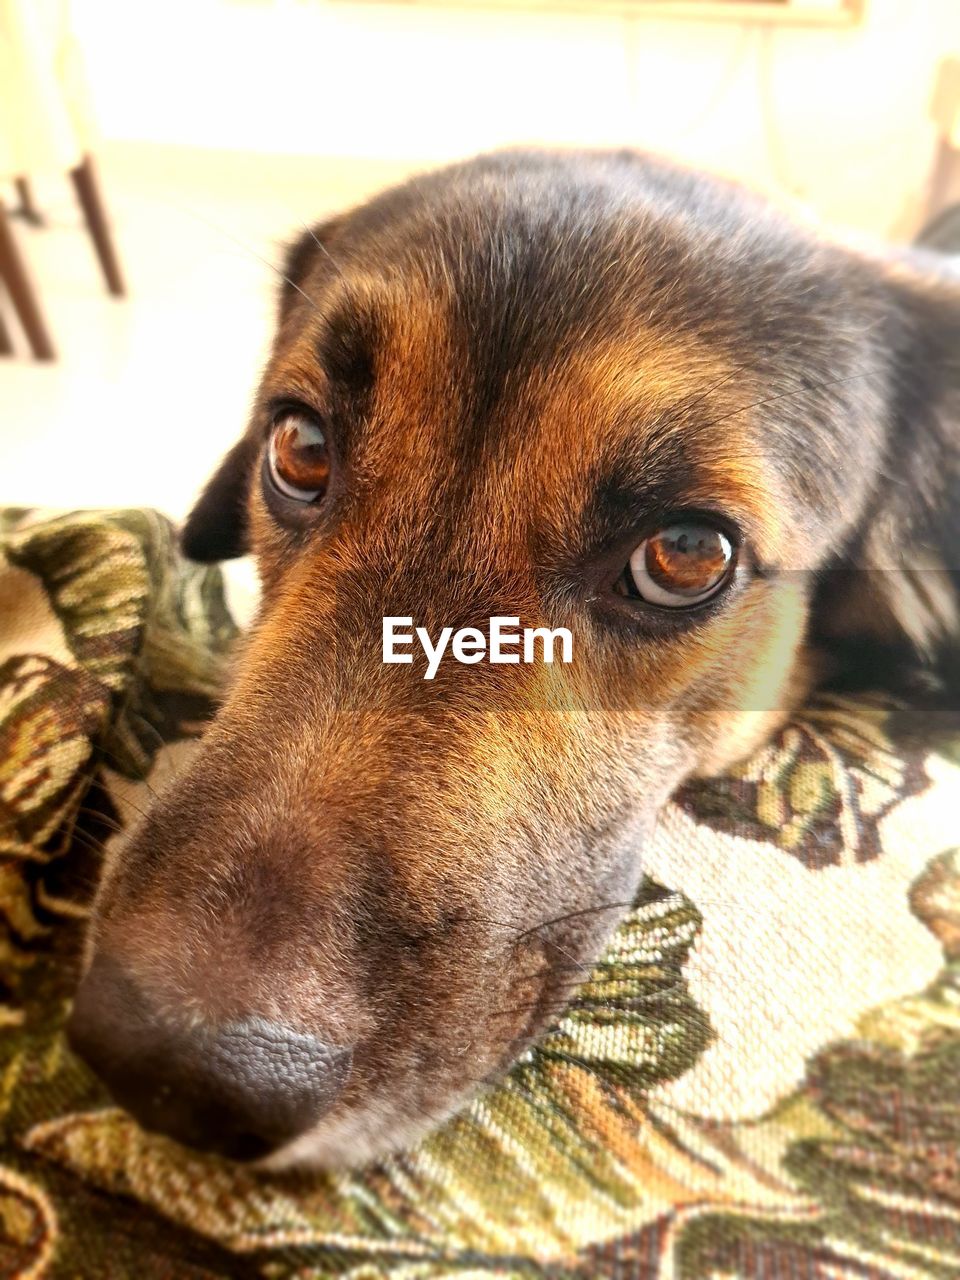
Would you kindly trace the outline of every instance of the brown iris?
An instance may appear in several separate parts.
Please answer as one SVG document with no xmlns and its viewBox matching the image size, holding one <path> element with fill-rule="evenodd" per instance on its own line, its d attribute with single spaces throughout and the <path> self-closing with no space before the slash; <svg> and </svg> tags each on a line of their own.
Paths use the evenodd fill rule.
<svg viewBox="0 0 960 1280">
<path fill-rule="evenodd" d="M 330 460 L 324 433 L 318 425 L 307 417 L 291 415 L 279 421 L 274 427 L 269 444 L 269 463 L 271 476 L 278 489 L 288 497 L 305 502 L 313 501 L 324 493 L 329 482 Z"/>
<path fill-rule="evenodd" d="M 734 564 L 734 551 L 730 539 L 717 527 L 706 522 L 684 521 L 665 527 L 643 541 L 631 556 L 627 576 L 633 593 L 652 604 L 678 608 L 698 603 L 712 596 L 730 578 Z"/>
</svg>

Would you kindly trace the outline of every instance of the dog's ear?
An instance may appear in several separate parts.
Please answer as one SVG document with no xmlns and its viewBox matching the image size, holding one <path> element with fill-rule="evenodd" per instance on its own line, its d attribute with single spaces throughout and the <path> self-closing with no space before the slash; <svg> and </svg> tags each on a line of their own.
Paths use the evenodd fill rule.
<svg viewBox="0 0 960 1280">
<path fill-rule="evenodd" d="M 252 471 L 259 453 L 256 438 L 248 434 L 230 449 L 204 489 L 185 522 L 180 539 L 182 552 L 193 561 L 207 562 L 234 558 L 247 554 L 249 547 L 247 501 Z"/>
<path fill-rule="evenodd" d="M 944 673 L 960 671 L 960 331 L 960 274 L 951 274 L 949 261 L 932 254 L 913 253 L 881 267 L 883 307 L 875 328 L 888 369 L 884 455 L 879 462 L 874 490 L 846 547 L 822 575 L 812 617 L 814 638 L 847 651 L 849 660 L 867 670 L 883 667 L 891 657 L 899 667 L 908 658 Z"/>
<path fill-rule="evenodd" d="M 209 562 L 242 556 L 249 551 L 247 500 L 253 470 L 259 451 L 258 437 L 249 431 L 227 454 L 207 484 L 185 522 L 181 535 L 181 549 L 191 560 Z M 328 248 L 345 219 L 339 216 L 307 230 L 287 247 L 281 272 L 278 326 L 282 326 L 301 304 L 311 303 L 307 293 L 307 282 L 318 260 L 327 263 L 333 270 L 337 269 Z"/>
</svg>

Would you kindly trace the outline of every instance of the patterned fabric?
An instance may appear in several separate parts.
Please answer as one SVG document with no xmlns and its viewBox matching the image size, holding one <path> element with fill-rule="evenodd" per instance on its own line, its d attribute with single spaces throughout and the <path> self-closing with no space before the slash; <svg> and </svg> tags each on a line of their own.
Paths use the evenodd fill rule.
<svg viewBox="0 0 960 1280">
<path fill-rule="evenodd" d="M 447 1276 L 633 1280 L 912 1280 L 960 1276 L 960 853 L 960 734 L 919 737 L 906 709 L 883 695 L 821 696 L 749 763 L 725 778 L 687 788 L 665 812 L 635 906 L 565 1016 L 505 1079 L 411 1152 L 351 1174 L 256 1175 L 139 1131 L 67 1049 L 62 1032 L 104 841 L 150 798 L 138 780 L 159 778 L 211 709 L 234 634 L 217 573 L 179 560 L 168 523 L 150 512 L 83 513 L 53 518 L 7 510 L 0 522 L 0 1277 L 235 1277 L 424 1280 Z"/>
</svg>

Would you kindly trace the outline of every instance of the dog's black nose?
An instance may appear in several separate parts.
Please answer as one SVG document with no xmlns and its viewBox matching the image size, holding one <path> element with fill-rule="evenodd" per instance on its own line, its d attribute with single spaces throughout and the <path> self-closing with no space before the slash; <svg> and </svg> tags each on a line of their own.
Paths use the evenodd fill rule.
<svg viewBox="0 0 960 1280">
<path fill-rule="evenodd" d="M 350 1070 L 351 1050 L 328 1046 L 313 1036 L 256 1016 L 218 1028 L 175 1026 L 155 1016 L 137 986 L 109 958 L 98 956 L 78 989 L 67 1032 L 72 1047 L 104 1081 L 115 1099 L 147 1129 L 161 1132 L 191 1146 L 241 1160 L 259 1159 L 309 1130 L 340 1096 Z"/>
</svg>

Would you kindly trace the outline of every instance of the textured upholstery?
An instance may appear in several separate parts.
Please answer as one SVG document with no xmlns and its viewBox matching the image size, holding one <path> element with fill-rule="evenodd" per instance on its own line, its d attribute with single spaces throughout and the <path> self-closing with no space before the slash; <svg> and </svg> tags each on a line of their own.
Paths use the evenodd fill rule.
<svg viewBox="0 0 960 1280">
<path fill-rule="evenodd" d="M 138 778 L 158 781 L 211 706 L 234 634 L 216 572 L 180 561 L 168 523 L 150 512 L 84 513 L 54 518 L 7 511 L 0 524 L 0 1275 L 183 1277 L 571 1277 L 802 1280 L 942 1278 L 960 1275 L 960 856 L 960 734 L 941 716 L 917 713 L 882 694 L 822 695 L 755 758 L 729 776 L 686 788 L 665 812 L 635 905 L 563 1019 L 494 1087 L 412 1153 L 343 1175 L 256 1175 L 140 1132 L 66 1048 L 62 1031 L 104 838 L 145 800 Z"/>
</svg>

